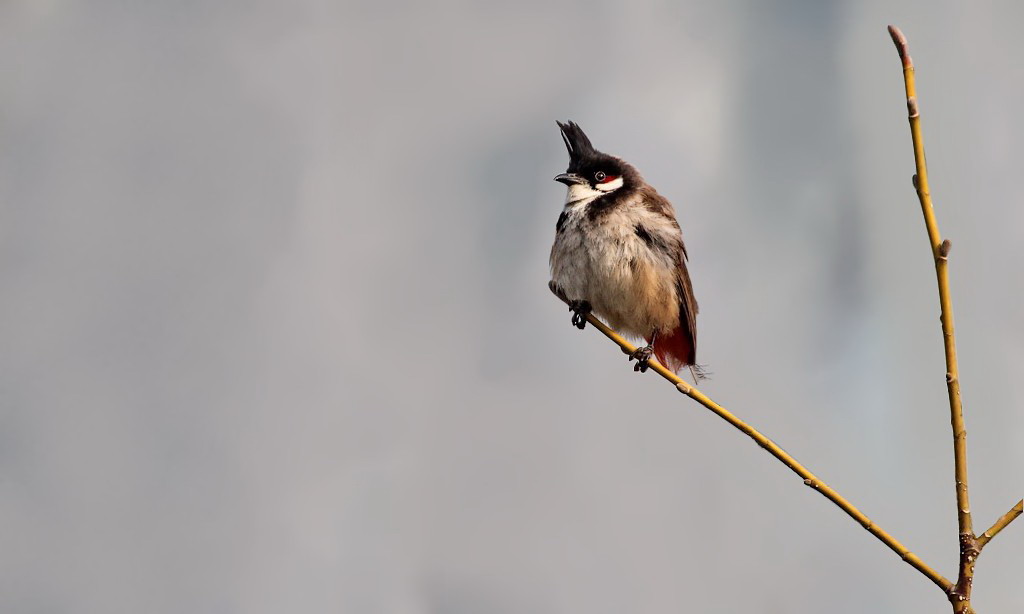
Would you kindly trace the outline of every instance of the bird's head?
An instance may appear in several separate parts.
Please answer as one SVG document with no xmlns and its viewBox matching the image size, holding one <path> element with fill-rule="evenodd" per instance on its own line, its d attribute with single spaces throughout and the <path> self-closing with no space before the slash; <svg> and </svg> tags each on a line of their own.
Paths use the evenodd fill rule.
<svg viewBox="0 0 1024 614">
<path fill-rule="evenodd" d="M 566 172 L 555 176 L 554 180 L 563 183 L 568 187 L 567 204 L 592 200 L 626 188 L 634 187 L 642 181 L 637 171 L 623 160 L 596 150 L 585 133 L 575 122 L 570 121 L 566 123 L 557 122 L 569 154 L 570 161 Z"/>
</svg>

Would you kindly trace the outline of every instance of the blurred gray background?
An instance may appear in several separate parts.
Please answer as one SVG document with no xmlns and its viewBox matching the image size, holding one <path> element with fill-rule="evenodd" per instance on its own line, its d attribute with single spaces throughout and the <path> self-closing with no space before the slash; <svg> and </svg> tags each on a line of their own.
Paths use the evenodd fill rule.
<svg viewBox="0 0 1024 614">
<path fill-rule="evenodd" d="M 546 287 L 548 250 L 565 189 L 550 179 L 567 164 L 554 119 L 578 120 L 600 148 L 628 159 L 677 205 L 701 308 L 699 356 L 715 374 L 704 390 L 763 430 L 947 576 L 955 574 L 956 548 L 951 446 L 935 280 L 916 197 L 900 66 L 884 26 L 901 25 L 916 59 L 934 196 L 942 230 L 955 243 L 951 263 L 977 529 L 984 530 L 1021 495 L 1024 460 L 1024 262 L 1021 193 L 1024 69 L 1020 2 L 701 2 L 150 2 L 3 0 L 0 17 L 0 612 L 332 612 L 382 614 L 755 612 L 762 613 L 944 612 L 942 593 L 755 445 L 653 375 L 635 376 L 618 350 L 594 331 L 578 332 Z M 1014 525 L 986 550 L 977 568 L 975 606 L 982 613 L 1021 611 L 1024 525 Z"/>
</svg>

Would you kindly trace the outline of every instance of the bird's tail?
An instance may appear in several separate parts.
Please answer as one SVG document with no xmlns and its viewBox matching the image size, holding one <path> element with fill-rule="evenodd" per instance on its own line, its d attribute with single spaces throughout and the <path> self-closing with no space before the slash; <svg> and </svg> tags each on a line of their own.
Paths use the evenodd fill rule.
<svg viewBox="0 0 1024 614">
<path fill-rule="evenodd" d="M 663 333 L 658 335 L 654 343 L 653 349 L 657 360 L 673 372 L 677 372 L 684 366 L 692 365 L 695 359 L 695 354 L 692 337 L 684 327 L 680 326 L 668 334 Z"/>
<path fill-rule="evenodd" d="M 654 353 L 657 360 L 672 371 L 677 373 L 684 366 L 688 367 L 695 383 L 709 378 L 710 374 L 705 365 L 699 365 L 695 363 L 695 351 L 692 338 L 684 327 L 678 327 L 672 333 L 659 335 L 654 344 Z"/>
<path fill-rule="evenodd" d="M 689 367 L 690 372 L 695 384 L 703 380 L 710 379 L 711 372 L 707 370 L 707 366 L 705 365 L 691 364 Z"/>
</svg>

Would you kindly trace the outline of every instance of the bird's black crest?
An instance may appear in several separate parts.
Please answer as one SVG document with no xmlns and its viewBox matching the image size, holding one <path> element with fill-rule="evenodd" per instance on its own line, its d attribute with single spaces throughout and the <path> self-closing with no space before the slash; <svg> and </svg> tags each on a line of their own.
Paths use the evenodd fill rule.
<svg viewBox="0 0 1024 614">
<path fill-rule="evenodd" d="M 559 127 L 570 157 L 570 162 L 578 162 L 594 156 L 598 154 L 592 145 L 590 140 L 580 127 L 579 125 L 572 121 L 565 123 L 555 121 Z"/>
</svg>

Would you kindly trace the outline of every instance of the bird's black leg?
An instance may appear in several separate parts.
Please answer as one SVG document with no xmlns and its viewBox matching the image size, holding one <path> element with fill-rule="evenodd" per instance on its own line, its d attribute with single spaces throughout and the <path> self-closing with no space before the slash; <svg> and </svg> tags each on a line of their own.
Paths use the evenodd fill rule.
<svg viewBox="0 0 1024 614">
<path fill-rule="evenodd" d="M 569 304 L 569 310 L 573 312 L 571 323 L 582 331 L 586 327 L 587 317 L 592 311 L 592 307 L 588 301 L 584 300 L 569 300 L 565 293 L 564 293 L 553 280 L 549 282 L 549 289 L 559 298 Z"/>
<path fill-rule="evenodd" d="M 592 307 L 588 301 L 584 300 L 574 300 L 569 303 L 569 308 L 573 313 L 571 323 L 582 331 L 585 327 L 587 322 L 587 317 L 592 310 Z"/>
<path fill-rule="evenodd" d="M 649 361 L 653 353 L 653 346 L 657 337 L 657 330 L 651 334 L 650 342 L 645 346 L 637 349 L 629 355 L 629 361 L 637 360 L 637 364 L 635 364 L 633 368 L 635 372 L 645 373 L 649 366 Z"/>
</svg>

